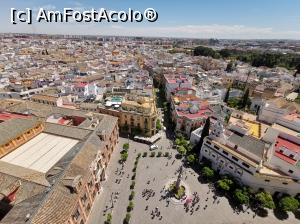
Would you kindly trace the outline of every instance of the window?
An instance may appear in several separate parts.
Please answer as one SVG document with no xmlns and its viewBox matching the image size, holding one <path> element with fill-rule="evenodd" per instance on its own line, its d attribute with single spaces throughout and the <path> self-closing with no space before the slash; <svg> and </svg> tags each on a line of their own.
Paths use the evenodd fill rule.
<svg viewBox="0 0 300 224">
<path fill-rule="evenodd" d="M 214 146 L 215 149 L 219 150 L 219 147 L 218 146 Z"/>
<path fill-rule="evenodd" d="M 228 152 L 227 152 L 223 150 L 222 153 L 226 155 L 228 155 Z"/>
<path fill-rule="evenodd" d="M 212 157 L 215 158 L 216 157 L 213 153 Z"/>
<path fill-rule="evenodd" d="M 287 171 L 292 174 L 294 171 L 292 170 Z"/>
<path fill-rule="evenodd" d="M 91 208 L 90 204 L 88 204 L 87 207 L 87 211 L 89 212 Z"/>
<path fill-rule="evenodd" d="M 208 150 L 207 149 L 203 150 L 207 153 L 208 153 Z"/>
<path fill-rule="evenodd" d="M 83 204 L 86 202 L 87 199 L 86 192 L 81 199 Z"/>
<path fill-rule="evenodd" d="M 232 159 L 238 162 L 239 161 L 238 158 L 237 158 L 233 156 L 232 155 Z"/>
<path fill-rule="evenodd" d="M 211 145 L 211 142 L 210 141 L 206 141 L 207 144 L 210 145 Z"/>
<path fill-rule="evenodd" d="M 78 209 L 77 209 L 74 215 L 73 216 L 75 220 L 78 220 L 79 216 L 80 218 L 80 213 Z"/>
<path fill-rule="evenodd" d="M 288 183 L 286 182 L 281 183 L 284 185 L 288 185 Z"/>
<path fill-rule="evenodd" d="M 270 180 L 266 179 L 265 178 L 265 182 L 270 182 Z"/>
<path fill-rule="evenodd" d="M 247 164 L 243 162 L 242 165 L 246 167 L 246 168 L 250 168 L 251 167 Z"/>
<path fill-rule="evenodd" d="M 230 169 L 235 169 L 231 166 L 229 166 Z"/>
<path fill-rule="evenodd" d="M 88 183 L 88 188 L 91 188 L 93 184 L 92 180 L 91 179 Z"/>
</svg>

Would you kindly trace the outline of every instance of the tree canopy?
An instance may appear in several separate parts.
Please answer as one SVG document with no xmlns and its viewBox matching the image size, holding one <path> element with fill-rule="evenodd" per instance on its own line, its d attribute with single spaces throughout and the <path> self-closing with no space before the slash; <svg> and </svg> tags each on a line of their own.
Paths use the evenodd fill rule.
<svg viewBox="0 0 300 224">
<path fill-rule="evenodd" d="M 269 192 L 265 192 L 264 191 L 257 193 L 255 196 L 256 200 L 260 203 L 261 206 L 265 208 L 274 209 L 276 207 L 271 194 Z"/>
<path fill-rule="evenodd" d="M 129 148 L 129 143 L 125 143 L 124 142 L 123 147 L 124 150 L 128 150 Z"/>
<path fill-rule="evenodd" d="M 224 98 L 223 102 L 227 103 L 229 99 L 230 91 L 230 89 L 232 88 L 228 87 Z"/>
<path fill-rule="evenodd" d="M 209 167 L 205 166 L 201 169 L 201 171 L 202 175 L 206 178 L 209 179 L 214 177 L 214 170 Z"/>
<path fill-rule="evenodd" d="M 221 189 L 225 191 L 230 191 L 234 185 L 234 181 L 231 178 L 227 177 L 223 177 L 222 179 L 217 181 L 217 186 Z"/>
<path fill-rule="evenodd" d="M 300 55 L 295 53 L 289 53 L 285 54 L 278 52 L 273 52 L 254 50 L 248 50 L 226 49 L 226 48 L 218 51 L 208 47 L 199 46 L 194 49 L 194 55 L 199 56 L 209 56 L 215 58 L 219 58 L 221 57 L 225 59 L 238 60 L 248 63 L 255 67 L 264 66 L 272 68 L 275 67 L 284 67 L 288 69 L 296 69 L 300 74 Z"/>
<path fill-rule="evenodd" d="M 208 136 L 209 135 L 210 125 L 210 119 L 209 117 L 207 118 L 202 131 L 201 136 L 196 148 L 197 148 L 197 152 L 195 153 L 199 154 L 202 146 L 203 144 L 204 138 Z"/>
<path fill-rule="evenodd" d="M 193 164 L 195 162 L 196 158 L 196 156 L 192 154 L 191 154 L 187 156 L 187 159 L 188 163 Z"/>
<path fill-rule="evenodd" d="M 249 89 L 248 87 L 245 91 L 240 103 L 240 109 L 244 109 L 247 105 L 249 100 Z"/>
<path fill-rule="evenodd" d="M 186 151 L 185 147 L 181 146 L 179 146 L 178 149 L 177 149 L 179 154 L 183 156 L 184 155 L 186 154 L 187 150 Z"/>
<path fill-rule="evenodd" d="M 283 211 L 287 212 L 290 211 L 294 212 L 295 211 L 299 208 L 300 205 L 298 200 L 294 198 L 289 196 L 284 196 L 286 197 L 281 198 L 279 202 L 279 208 Z"/>
<path fill-rule="evenodd" d="M 211 48 L 202 46 L 199 46 L 194 49 L 194 55 L 197 56 L 203 56 L 216 58 L 220 58 L 220 57 L 219 53 L 215 51 Z"/>
<path fill-rule="evenodd" d="M 234 197 L 238 203 L 239 202 L 241 204 L 249 205 L 250 201 L 250 197 L 249 192 L 245 189 L 236 189 L 234 192 Z"/>
</svg>

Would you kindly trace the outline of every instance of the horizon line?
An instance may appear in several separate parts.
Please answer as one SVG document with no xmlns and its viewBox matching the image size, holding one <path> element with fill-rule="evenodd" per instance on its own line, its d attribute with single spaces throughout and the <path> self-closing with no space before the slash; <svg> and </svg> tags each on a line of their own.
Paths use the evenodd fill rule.
<svg viewBox="0 0 300 224">
<path fill-rule="evenodd" d="M 112 35 L 104 34 L 106 35 L 94 34 L 58 34 L 38 33 L 24 32 L 20 33 L 14 32 L 0 32 L 0 35 L 4 35 L 8 34 L 13 35 L 21 34 L 32 35 L 39 35 L 58 36 L 79 36 L 102 37 L 132 37 L 151 38 L 160 38 L 179 39 L 184 39 L 207 40 L 211 39 L 222 40 L 240 40 L 249 41 L 260 40 L 264 40 L 283 41 L 281 40 L 288 41 L 300 41 L 300 39 L 286 38 L 248 38 L 250 39 L 244 38 L 219 38 L 209 37 L 205 38 L 189 37 L 179 37 L 159 36 L 145 36 L 137 35 L 139 36 L 129 35 Z"/>
</svg>

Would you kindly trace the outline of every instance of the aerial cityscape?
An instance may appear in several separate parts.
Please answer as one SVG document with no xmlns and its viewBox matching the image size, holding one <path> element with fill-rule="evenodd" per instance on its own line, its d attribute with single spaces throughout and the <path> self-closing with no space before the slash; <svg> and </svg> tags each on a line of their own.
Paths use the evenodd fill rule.
<svg viewBox="0 0 300 224">
<path fill-rule="evenodd" d="M 200 224 L 275 224 L 279 223 L 300 224 L 300 26 L 294 29 L 292 25 L 300 22 L 300 17 L 295 14 L 300 7 L 299 2 L 292 0 L 255 0 L 250 2 L 261 3 L 261 10 L 254 9 L 249 2 L 226 1 L 200 1 L 186 0 L 190 5 L 186 10 L 192 12 L 196 6 L 201 7 L 203 23 L 191 23 L 194 15 L 184 11 L 180 22 L 168 23 L 177 17 L 166 12 L 165 3 L 154 1 L 150 4 L 129 2 L 120 4 L 105 2 L 101 5 L 95 1 L 70 1 L 69 5 L 58 1 L 24 2 L 14 0 L 3 4 L 0 25 L 0 224 Z M 63 22 L 24 24 L 17 11 L 26 13 L 26 7 L 36 13 L 39 9 L 60 10 L 65 7 L 72 7 L 79 12 L 92 8 L 106 7 L 109 13 L 113 7 L 118 15 L 130 7 L 149 21 L 116 25 L 100 24 L 100 31 L 95 31 L 95 25 Z M 234 10 L 233 15 L 207 18 L 208 13 L 220 13 L 222 8 Z M 145 12 L 150 9 L 156 13 L 156 21 L 150 21 Z M 287 7 L 290 13 L 279 15 L 280 24 L 273 15 Z M 266 14 L 260 11 L 274 3 Z M 15 20 L 10 22 L 10 12 L 14 12 Z M 257 18 L 249 18 L 255 10 Z M 230 23 L 232 17 L 241 22 Z M 183 8 L 174 5 L 174 12 Z M 215 12 L 211 8 L 220 6 Z"/>
</svg>

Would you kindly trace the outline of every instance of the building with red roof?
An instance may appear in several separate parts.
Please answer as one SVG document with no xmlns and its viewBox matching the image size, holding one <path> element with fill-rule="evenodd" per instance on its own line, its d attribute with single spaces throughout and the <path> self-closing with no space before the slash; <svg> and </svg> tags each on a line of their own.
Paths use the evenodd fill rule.
<svg viewBox="0 0 300 224">
<path fill-rule="evenodd" d="M 189 136 L 192 131 L 202 126 L 207 118 L 212 115 L 212 111 L 209 107 L 208 101 L 201 100 L 200 98 L 194 95 L 189 94 L 185 95 L 176 94 L 175 96 L 172 96 L 171 104 L 172 114 L 172 118 L 176 125 L 176 130 L 185 134 Z"/>
<path fill-rule="evenodd" d="M 11 119 L 21 118 L 26 119 L 26 118 L 30 118 L 32 116 L 27 115 L 17 114 L 5 112 L 0 112 L 0 123 Z"/>
</svg>

